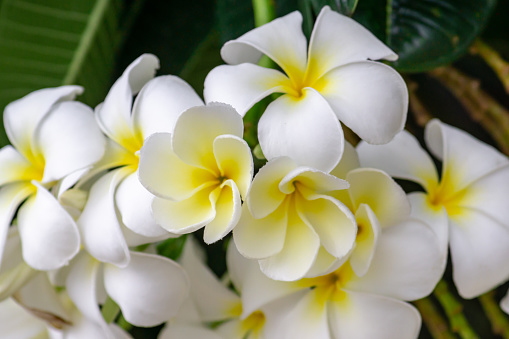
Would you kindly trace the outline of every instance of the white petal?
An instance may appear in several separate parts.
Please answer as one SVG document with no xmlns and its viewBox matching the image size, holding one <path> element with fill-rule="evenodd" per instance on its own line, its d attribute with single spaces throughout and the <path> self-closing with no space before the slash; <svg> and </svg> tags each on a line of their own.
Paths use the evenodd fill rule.
<svg viewBox="0 0 509 339">
<path fill-rule="evenodd" d="M 99 310 L 98 303 L 97 287 L 98 283 L 98 276 L 101 264 L 84 251 L 83 251 L 74 258 L 76 259 L 72 262 L 71 269 L 66 280 L 66 290 L 74 304 L 84 316 L 98 324 L 106 324 Z"/>
<path fill-rule="evenodd" d="M 395 139 L 384 145 L 372 145 L 362 142 L 357 146 L 357 150 L 362 167 L 371 167 L 380 169 L 386 172 L 393 177 L 414 181 L 420 184 L 426 189 L 431 185 L 437 185 L 438 181 L 438 174 L 432 159 L 420 145 L 418 141 L 413 135 L 406 131 L 402 131 L 393 138 Z"/>
<path fill-rule="evenodd" d="M 285 85 L 291 85 L 290 81 L 284 74 L 277 70 L 267 68 L 247 63 L 233 66 L 229 65 L 222 65 L 217 67 L 210 71 L 205 80 L 204 87 L 204 97 L 206 102 L 222 102 L 230 104 L 238 111 L 240 115 L 244 116 L 249 109 L 256 103 L 262 99 L 273 93 L 280 92 L 286 92 Z"/>
<path fill-rule="evenodd" d="M 443 161 L 443 177 L 449 175 L 454 184 L 454 188 L 458 191 L 482 176 L 503 166 L 509 165 L 509 159 L 494 148 L 476 139 L 467 133 L 455 127 L 443 123 L 436 119 L 434 119 L 427 124 L 425 131 L 425 140 L 430 150 L 435 156 Z"/>
<path fill-rule="evenodd" d="M 112 139 L 122 145 L 122 140 L 132 138 L 133 134 L 131 123 L 131 110 L 133 97 L 149 80 L 153 78 L 156 71 L 159 67 L 159 61 L 156 56 L 149 54 L 143 54 L 130 64 L 119 79 L 113 85 L 103 103 L 96 108 L 97 119 L 104 132 Z M 141 141 L 144 141 L 140 135 Z"/>
<path fill-rule="evenodd" d="M 131 169 L 125 167 L 109 172 L 103 176 L 92 186 L 87 203 L 78 221 L 83 241 L 84 246 L 90 254 L 98 260 L 103 262 L 112 263 L 121 266 L 127 265 L 129 258 L 129 252 L 121 230 L 121 225 L 117 215 L 115 203 L 115 193 L 117 188 L 120 183 L 127 175 L 131 174 Z"/>
<path fill-rule="evenodd" d="M 324 75 L 321 79 L 319 92 L 325 98 L 340 121 L 346 125 L 362 139 L 371 144 L 386 144 L 399 132 L 403 130 L 406 119 L 408 104 L 408 92 L 404 80 L 395 70 L 385 64 L 367 61 L 353 63 L 335 68 Z"/>
<path fill-rule="evenodd" d="M 345 288 L 370 293 L 386 296 L 402 300 L 414 300 L 422 298 L 431 293 L 443 274 L 443 263 L 446 258 L 444 254 L 440 252 L 437 238 L 432 230 L 427 225 L 417 220 L 409 219 L 407 221 L 383 230 L 380 236 L 371 266 L 366 274 L 359 278 L 354 277 L 346 283 Z"/>
<path fill-rule="evenodd" d="M 222 339 L 224 338 L 212 330 L 194 325 L 180 324 L 167 324 L 163 329 L 158 335 L 158 339 L 176 339 L 181 338 L 198 339 Z"/>
<path fill-rule="evenodd" d="M 230 241 L 228 245 L 226 256 L 226 262 L 230 278 L 234 286 L 237 291 L 242 292 L 245 279 L 246 275 L 250 268 L 256 268 L 259 272 L 259 266 L 256 260 L 249 260 L 244 257 L 240 254 L 234 241 Z"/>
<path fill-rule="evenodd" d="M 215 190 L 210 194 L 217 194 L 214 205 L 215 213 L 214 219 L 209 222 L 205 227 L 203 240 L 204 239 L 205 243 L 210 244 L 218 241 L 226 236 L 237 224 L 241 215 L 241 203 L 240 194 L 236 185 L 232 180 L 226 180 L 221 186 L 220 190 Z"/>
<path fill-rule="evenodd" d="M 325 195 L 313 200 L 297 199 L 297 211 L 301 219 L 319 235 L 320 242 L 331 255 L 337 258 L 341 258 L 348 254 L 354 245 L 356 237 L 357 227 L 355 218 L 350 210 L 345 205 L 333 198 Z"/>
<path fill-rule="evenodd" d="M 509 293 L 506 293 L 506 294 L 502 300 L 500 302 L 500 306 L 505 313 L 509 314 Z"/>
<path fill-rule="evenodd" d="M 215 201 L 211 201 L 211 198 L 215 198 L 212 187 L 211 189 L 204 189 L 198 192 L 189 198 L 181 201 L 176 202 L 155 197 L 152 204 L 152 210 L 154 218 L 159 225 L 168 231 L 177 234 L 184 234 L 193 232 L 201 228 L 212 221 L 216 214 L 215 207 Z"/>
<path fill-rule="evenodd" d="M 176 120 L 181 113 L 191 107 L 203 105 L 203 102 L 190 85 L 183 80 L 173 75 L 166 75 L 157 77 L 147 82 L 138 95 L 134 104 L 133 111 L 133 125 L 134 129 L 139 131 L 145 139 L 152 134 L 158 132 L 165 132 L 172 133 Z"/>
<path fill-rule="evenodd" d="M 131 252 L 131 259 L 128 265 L 122 268 L 111 265 L 104 265 L 104 280 L 106 289 L 111 298 L 119 305 L 126 320 L 136 326 L 148 327 L 160 324 L 174 316 L 189 294 L 189 282 L 183 269 L 173 261 L 164 257 L 137 252 Z"/>
<path fill-rule="evenodd" d="M 421 324 L 421 318 L 419 312 L 410 304 L 397 300 L 375 295 L 351 292 L 347 292 L 345 303 L 338 302 L 332 303 L 329 309 L 329 321 L 334 338 L 343 339 L 343 338 L 370 339 L 374 338 L 381 339 L 398 339 L 417 338 L 418 336 Z"/>
<path fill-rule="evenodd" d="M 357 210 L 355 216 L 357 221 L 358 229 L 355 243 L 355 247 L 353 250 L 349 260 L 351 266 L 356 275 L 360 277 L 365 275 L 371 265 L 378 243 L 378 239 L 380 235 L 381 231 L 380 225 L 375 214 L 369 206 L 365 204 L 361 204 Z"/>
<path fill-rule="evenodd" d="M 199 312 L 202 321 L 218 321 L 238 316 L 235 312 L 240 310 L 241 306 L 240 298 L 232 291 L 222 284 L 214 274 L 197 255 L 198 246 L 192 237 L 188 237 L 181 257 L 180 262 L 188 275 L 191 287 L 191 296 Z"/>
<path fill-rule="evenodd" d="M 440 247 L 440 251 L 447 257 L 448 246 L 449 242 L 449 224 L 447 212 L 443 206 L 434 206 L 430 204 L 428 196 L 421 192 L 413 192 L 407 196 L 411 204 L 411 217 L 422 221 L 430 227 L 434 232 L 438 239 Z M 444 261 L 444 269 L 446 263 Z"/>
<path fill-rule="evenodd" d="M 498 221 L 500 223 L 509 227 L 509 209 L 506 207 L 509 206 L 509 166 L 504 166 L 492 171 L 472 183 L 461 192 L 457 203 L 459 206 L 471 208 L 481 211 Z"/>
<path fill-rule="evenodd" d="M 344 146 L 344 151 L 339 163 L 330 173 L 330 174 L 342 179 L 345 179 L 348 172 L 359 167 L 360 167 L 360 161 L 357 152 L 353 146 L 347 141 L 345 141 Z"/>
<path fill-rule="evenodd" d="M 46 323 L 31 314 L 21 306 L 14 301 L 14 299 L 8 299 L 0 303 L 0 326 L 2 329 L 2 338 L 5 339 L 34 338 L 42 333 L 46 332 Z"/>
<path fill-rule="evenodd" d="M 4 113 L 4 122 L 5 130 L 9 139 L 16 149 L 29 159 L 31 157 L 26 153 L 32 153 L 31 149 L 33 133 L 40 121 L 49 111 L 54 104 L 62 101 L 73 100 L 75 96 L 83 92 L 83 88 L 78 86 L 64 86 L 60 87 L 43 89 L 31 93 L 20 99 L 13 102 L 6 106 Z"/>
<path fill-rule="evenodd" d="M 381 227 L 387 227 L 407 219 L 410 213 L 410 204 L 403 189 L 385 172 L 375 169 L 361 168 L 349 172 L 346 179 L 350 184 L 349 194 L 355 207 L 361 204 L 367 204 L 375 214 L 379 222 Z"/>
<path fill-rule="evenodd" d="M 18 218 L 19 231 L 23 246 L 23 256 L 28 265 L 39 270 L 49 270 L 59 268 L 68 263 L 78 252 L 80 248 L 80 238 L 78 227 L 73 219 L 59 203 L 54 196 L 43 187 L 34 182 L 37 187 L 37 193 L 29 198 L 22 206 L 19 211 Z"/>
<path fill-rule="evenodd" d="M 242 138 L 243 132 L 243 124 L 241 116 L 230 105 L 219 103 L 213 103 L 206 106 L 199 106 L 191 108 L 181 114 L 177 120 L 172 140 L 173 150 L 178 157 L 188 164 L 210 170 L 213 170 L 217 168 L 213 152 L 213 144 L 216 137 L 226 134 L 230 134 Z"/>
<path fill-rule="evenodd" d="M 277 326 L 271 327 L 271 335 L 278 338 L 285 339 L 301 339 L 312 338 L 331 339 L 328 321 L 327 303 L 323 301 L 322 291 L 318 289 L 313 289 L 304 295 L 297 303 L 286 309 L 282 309 L 278 315 Z"/>
<path fill-rule="evenodd" d="M 316 21 L 310 40 L 308 73 L 309 71 L 317 78 L 335 67 L 358 61 L 385 59 L 393 61 L 397 60 L 398 56 L 386 46 L 368 30 L 352 19 L 333 11 L 328 7 L 323 7 Z M 331 34 L 331 32 L 337 32 L 337 34 Z"/>
<path fill-rule="evenodd" d="M 45 164 L 43 182 L 48 182 L 60 179 L 65 176 L 75 171 L 92 165 L 101 158 L 104 153 L 105 145 L 105 140 L 100 130 L 95 121 L 92 110 L 86 105 L 76 102 L 65 102 L 55 105 L 51 112 L 42 119 L 40 124 L 34 133 L 34 145 L 39 148 L 45 160 Z"/>
<path fill-rule="evenodd" d="M 247 258 L 263 259 L 276 254 L 282 250 L 284 245 L 287 226 L 287 203 L 282 203 L 275 211 L 263 218 L 255 219 L 251 214 L 245 203 L 242 207 L 242 214 L 237 226 L 233 229 L 233 236 L 237 247 L 240 253 Z"/>
<path fill-rule="evenodd" d="M 155 237 L 167 234 L 165 230 L 158 226 L 152 216 L 151 209 L 152 200 L 154 196 L 143 187 L 139 181 L 137 173 L 132 173 L 123 179 L 119 185 L 115 194 L 115 201 L 124 225 L 135 232 L 148 237 Z"/>
<path fill-rule="evenodd" d="M 262 54 L 267 55 L 279 65 L 287 74 L 295 72 L 303 72 L 306 64 L 306 54 L 307 42 L 301 28 L 302 22 L 302 15 L 296 11 L 282 17 L 274 20 L 269 23 L 248 32 L 237 39 L 228 42 L 221 48 L 221 56 L 226 63 L 233 64 L 238 64 L 246 62 L 256 64 L 260 58 Z"/>
<path fill-rule="evenodd" d="M 259 261 L 261 270 L 269 277 L 276 280 L 289 281 L 297 280 L 303 277 L 312 266 L 317 255 L 320 245 L 320 240 L 316 232 L 300 219 L 295 209 L 289 208 L 287 226 L 285 241 L 283 248 L 278 254 Z"/>
<path fill-rule="evenodd" d="M 208 171 L 202 168 L 189 165 L 182 161 L 173 151 L 171 145 L 171 135 L 167 133 L 156 133 L 148 138 L 145 142 L 140 152 L 139 175 L 140 182 L 146 189 L 159 197 L 178 201 L 186 199 L 190 197 L 200 190 L 211 185 L 212 183 L 217 181 L 217 177 Z"/>
<path fill-rule="evenodd" d="M 11 224 L 12 219 L 21 202 L 27 198 L 31 194 L 36 192 L 36 188 L 32 185 L 24 182 L 7 185 L 1 188 L 0 189 L 0 263 L 1 263 L 5 248 L 5 244 L 9 227 Z"/>
<path fill-rule="evenodd" d="M 220 171 L 221 177 L 227 178 L 233 180 L 237 186 L 241 196 L 242 196 L 245 200 L 253 177 L 253 160 L 249 146 L 244 140 L 238 137 L 230 135 L 225 135 L 215 138 L 213 146 L 213 151 Z"/>
<path fill-rule="evenodd" d="M 247 204 L 251 213 L 257 220 L 265 217 L 277 209 L 284 200 L 287 195 L 279 189 L 279 185 L 282 180 L 289 173 L 297 167 L 294 161 L 287 157 L 281 157 L 269 161 L 260 169 L 254 178 L 248 194 Z"/>
<path fill-rule="evenodd" d="M 18 230 L 16 226 L 9 227 L 9 229 L 7 238 L 3 252 L 3 261 L 0 270 L 0 301 L 9 297 L 23 286 L 37 274 L 37 271 L 33 269 L 23 261 L 22 252 L 21 241 Z"/>
<path fill-rule="evenodd" d="M 0 149 L 0 186 L 17 181 L 29 181 L 35 179 L 40 179 L 40 174 L 35 167 L 20 154 L 16 149 L 9 145 L 8 145 Z"/>
<path fill-rule="evenodd" d="M 500 224 L 482 212 L 465 208 L 461 210 L 461 214 L 450 218 L 450 248 L 453 267 L 453 279 L 460 295 L 466 299 L 474 298 L 506 281 L 509 276 L 509 263 L 506 259 L 509 255 L 509 229 L 505 226 Z"/>
<path fill-rule="evenodd" d="M 343 133 L 339 122 L 328 103 L 314 90 L 310 88 L 305 88 L 301 97 L 297 99 L 289 95 L 283 95 L 269 105 L 259 121 L 258 130 L 258 137 L 264 154 L 268 160 L 281 156 L 289 156 L 300 165 L 309 166 L 328 172 L 336 166 L 343 152 Z"/>
</svg>

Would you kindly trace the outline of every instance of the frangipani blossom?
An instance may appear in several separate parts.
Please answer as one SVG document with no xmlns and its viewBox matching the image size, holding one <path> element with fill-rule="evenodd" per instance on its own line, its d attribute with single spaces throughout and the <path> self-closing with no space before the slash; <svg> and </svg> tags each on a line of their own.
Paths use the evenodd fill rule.
<svg viewBox="0 0 509 339">
<path fill-rule="evenodd" d="M 192 106 L 203 105 L 202 101 L 190 86 L 182 80 L 174 76 L 162 76 L 152 79 L 159 64 L 158 58 L 149 54 L 144 54 L 131 63 L 112 87 L 104 102 L 96 108 L 96 118 L 102 130 L 109 137 L 106 153 L 89 176 L 99 173 L 103 173 L 91 187 L 87 203 L 78 222 L 82 233 L 84 245 L 88 252 L 100 261 L 113 263 L 119 266 L 126 266 L 129 261 L 129 246 L 135 246 L 154 239 L 173 236 L 155 223 L 151 213 L 151 204 L 153 197 L 140 183 L 137 174 L 140 150 L 146 138 L 154 132 L 172 132 L 176 118 L 181 112 Z M 133 97 L 138 95 L 133 106 Z M 87 185 L 86 180 L 79 185 Z"/>
<path fill-rule="evenodd" d="M 242 211 L 242 215 L 238 225 L 233 232 L 235 243 L 240 253 L 248 258 L 258 259 L 262 271 L 270 277 L 277 280 L 296 280 L 308 275 L 319 275 L 328 270 L 338 259 L 346 258 L 354 244 L 357 228 L 354 215 L 346 206 L 331 195 L 333 191 L 344 190 L 349 187 L 347 182 L 324 172 L 307 167 L 300 167 L 289 157 L 281 157 L 270 161 L 258 172 L 254 179 Z"/>
<path fill-rule="evenodd" d="M 132 337 L 114 324 L 107 325 L 103 320 L 103 327 L 84 317 L 71 302 L 65 291 L 56 292 L 45 274 L 40 273 L 12 297 L 0 302 L 0 326 L 2 330 L 1 337 L 5 339 L 32 338 L 71 339 L 105 338 L 124 339 Z"/>
<path fill-rule="evenodd" d="M 190 299 L 186 308 L 181 309 L 177 317 L 171 320 L 158 338 L 163 339 L 179 338 L 234 339 L 242 338 L 249 339 L 265 339 L 264 330 L 265 316 L 262 310 L 256 310 L 248 314 L 244 314 L 240 297 L 231 290 L 227 288 L 225 283 L 220 281 L 206 265 L 203 253 L 192 237 L 188 237 L 182 255 L 179 260 L 189 276 L 191 286 L 190 293 Z M 213 331 L 206 328 L 204 323 L 223 322 Z M 237 290 L 241 291 L 241 286 L 236 285 L 236 279 L 231 282 Z"/>
<path fill-rule="evenodd" d="M 426 127 L 425 138 L 427 145 L 436 158 L 442 161 L 442 175 L 439 177 L 432 159 L 420 146 L 416 138 L 406 131 L 401 132 L 393 141 L 386 145 L 376 146 L 361 143 L 357 148 L 363 166 L 367 166 L 381 168 L 393 176 L 417 182 L 424 188 L 425 192 L 415 192 L 409 195 L 412 206 L 412 216 L 424 221 L 432 227 L 440 241 L 442 253 L 446 254 L 449 245 L 453 268 L 453 279 L 460 295 L 464 298 L 473 298 L 504 282 L 509 276 L 509 211 L 509 160 L 492 147 L 477 140 L 463 131 L 433 119 Z"/>
<path fill-rule="evenodd" d="M 339 339 L 362 338 L 398 339 L 416 338 L 419 332 L 421 321 L 418 311 L 412 306 L 404 301 L 419 299 L 430 293 L 439 279 L 441 271 L 441 258 L 437 239 L 432 230 L 423 223 L 415 220 L 408 220 L 403 223 L 382 229 L 368 272 L 361 277 L 356 275 L 348 261 L 332 272 L 323 276 L 288 282 L 272 280 L 262 273 L 256 261 L 246 259 L 239 254 L 233 243 L 228 250 L 229 272 L 233 281 L 238 280 L 242 291 L 241 295 L 244 312 L 248 314 L 254 310 L 265 309 L 266 321 L 264 325 L 265 339 L 297 339 L 318 338 Z"/>
<path fill-rule="evenodd" d="M 206 106 L 193 107 L 181 114 L 176 123 L 173 134 L 167 133 L 156 133 L 147 139 L 141 151 L 139 175 L 141 183 L 156 196 L 152 204 L 152 209 L 155 220 L 168 231 L 179 234 L 191 233 L 205 226 L 204 235 L 205 242 L 210 244 L 221 239 L 233 229 L 239 220 L 241 209 L 241 197 L 245 198 L 253 175 L 253 162 L 249 145 L 242 139 L 243 131 L 242 117 L 230 105 L 213 103 Z"/>
<path fill-rule="evenodd" d="M 137 326 L 146 327 L 157 326 L 175 315 L 189 294 L 189 282 L 184 270 L 175 262 L 162 256 L 138 252 L 130 252 L 130 260 L 128 265 L 121 268 L 113 264 L 101 263 L 83 250 L 72 262 L 65 282 L 65 286 L 72 301 L 88 320 L 92 321 L 99 325 L 104 326 L 104 321 L 98 305 L 100 301 L 100 291 L 106 291 L 106 294 L 118 304 L 125 319 L 130 323 Z"/>
<path fill-rule="evenodd" d="M 396 60 L 398 56 L 366 29 L 351 19 L 332 11 L 326 6 L 321 11 L 316 21 L 308 47 L 301 27 L 303 18 L 299 12 L 294 12 L 255 29 L 234 40 L 227 42 L 221 50 L 222 59 L 230 65 L 219 66 L 211 71 L 205 81 L 204 95 L 207 102 L 216 101 L 229 103 L 243 115 L 257 102 L 272 93 L 284 93 L 268 106 L 258 124 L 258 136 L 264 155 L 269 159 L 280 156 L 290 156 L 300 165 L 306 165 L 328 172 L 337 164 L 343 151 L 343 134 L 338 119 L 369 143 L 379 144 L 388 142 L 404 127 L 408 102 L 408 94 L 404 81 L 394 69 L 381 63 L 370 61 L 379 59 Z M 285 73 L 256 65 L 263 53 L 278 64 Z"/>
<path fill-rule="evenodd" d="M 14 214 L 22 202 L 17 218 L 22 245 L 23 257 L 28 264 L 36 269 L 45 270 L 55 269 L 67 264 L 80 249 L 80 237 L 77 225 L 73 219 L 60 204 L 55 195 L 59 185 L 67 186 L 70 181 L 75 182 L 83 172 L 101 158 L 104 152 L 104 138 L 94 119 L 92 110 L 83 104 L 71 101 L 82 89 L 76 86 L 64 86 L 36 91 L 8 105 L 4 112 L 4 123 L 8 137 L 13 146 L 6 146 L 0 150 L 0 259 L 2 255 L 9 225 Z M 61 181 L 66 177 L 70 178 L 65 185 Z"/>
</svg>

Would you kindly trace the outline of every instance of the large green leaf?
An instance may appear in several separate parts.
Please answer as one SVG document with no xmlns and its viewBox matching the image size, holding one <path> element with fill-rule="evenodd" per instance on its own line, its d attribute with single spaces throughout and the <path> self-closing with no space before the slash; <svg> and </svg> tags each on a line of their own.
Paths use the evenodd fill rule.
<svg viewBox="0 0 509 339">
<path fill-rule="evenodd" d="M 0 4 L 0 110 L 2 111 L 6 104 L 37 89 L 68 84 L 78 84 L 84 86 L 86 91 L 79 99 L 93 106 L 102 100 L 109 87 L 116 51 L 122 38 L 120 22 L 126 22 L 127 8 L 124 1 L 118 0 L 3 0 Z M 0 145 L 7 143 L 3 128 L 1 128 Z"/>
<path fill-rule="evenodd" d="M 354 17 L 389 45 L 401 57 L 393 65 L 401 71 L 410 72 L 426 71 L 452 62 L 464 53 L 475 38 L 479 35 L 495 5 L 497 0 L 388 0 L 387 3 L 379 0 L 361 0 L 358 5 Z"/>
</svg>

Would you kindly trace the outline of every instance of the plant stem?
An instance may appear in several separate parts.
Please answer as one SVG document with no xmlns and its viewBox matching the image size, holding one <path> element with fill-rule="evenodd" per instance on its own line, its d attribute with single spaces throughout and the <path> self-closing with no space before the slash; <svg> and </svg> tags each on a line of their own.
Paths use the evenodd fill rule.
<svg viewBox="0 0 509 339">
<path fill-rule="evenodd" d="M 483 308 L 485 313 L 491 324 L 493 333 L 499 335 L 504 338 L 509 338 L 509 321 L 507 317 L 501 310 L 498 304 L 494 299 L 495 291 L 491 291 L 480 296 L 479 300 Z"/>
<path fill-rule="evenodd" d="M 472 54 L 478 54 L 493 70 L 497 75 L 500 80 L 504 86 L 507 92 L 509 93 L 509 63 L 502 58 L 499 53 L 479 39 L 477 39 L 472 46 L 470 50 Z"/>
<path fill-rule="evenodd" d="M 108 324 L 113 322 L 119 313 L 120 311 L 120 307 L 109 297 L 108 297 L 101 310 L 102 315 L 105 320 Z"/>
<path fill-rule="evenodd" d="M 261 26 L 273 20 L 276 16 L 274 0 L 253 0 L 252 2 L 253 6 L 255 25 L 257 27 Z"/>
<path fill-rule="evenodd" d="M 453 339 L 456 337 L 448 330 L 448 324 L 436 308 L 431 299 L 429 297 L 412 302 L 418 309 L 431 335 L 435 339 Z"/>
<path fill-rule="evenodd" d="M 134 326 L 131 324 L 126 320 L 125 319 L 122 314 L 121 314 L 119 319 L 117 323 L 120 327 L 126 331 L 129 331 Z"/>
<path fill-rule="evenodd" d="M 449 291 L 447 283 L 442 279 L 437 285 L 433 293 L 438 300 L 445 312 L 449 320 L 450 326 L 452 331 L 456 333 L 463 339 L 468 339 L 479 338 L 479 337 L 470 326 L 467 320 L 462 311 L 463 307 L 461 303 L 457 301 L 455 297 Z"/>
<path fill-rule="evenodd" d="M 509 154 L 509 111 L 501 105 L 488 94 L 481 89 L 479 81 L 468 76 L 451 67 L 433 69 L 429 74 L 439 80 L 449 91 L 455 95 L 462 104 L 473 119 L 481 124 L 491 135 L 497 144 L 504 153 Z"/>
</svg>

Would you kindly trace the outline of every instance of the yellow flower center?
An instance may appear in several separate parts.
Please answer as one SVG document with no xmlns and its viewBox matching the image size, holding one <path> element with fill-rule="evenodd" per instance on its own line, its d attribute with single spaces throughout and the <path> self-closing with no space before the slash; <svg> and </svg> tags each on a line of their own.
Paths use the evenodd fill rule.
<svg viewBox="0 0 509 339">
<path fill-rule="evenodd" d="M 443 206 L 446 210 L 449 216 L 457 215 L 457 214 L 461 213 L 460 203 L 463 198 L 466 191 L 464 190 L 457 190 L 457 185 L 454 184 L 451 176 L 446 173 L 438 184 L 430 185 L 428 189 L 428 201 L 431 207 L 435 209 L 441 208 Z"/>
<path fill-rule="evenodd" d="M 298 282 L 301 286 L 313 288 L 317 291 L 317 304 L 322 305 L 329 301 L 341 302 L 345 300 L 347 294 L 343 291 L 342 287 L 353 277 L 354 273 L 348 261 L 335 271 L 326 275 L 314 278 L 306 278 L 302 279 Z"/>
<path fill-rule="evenodd" d="M 250 314 L 248 317 L 241 321 L 241 326 L 243 337 L 245 337 L 249 333 L 252 335 L 259 336 L 261 333 L 266 320 L 263 312 L 257 310 Z"/>
</svg>

